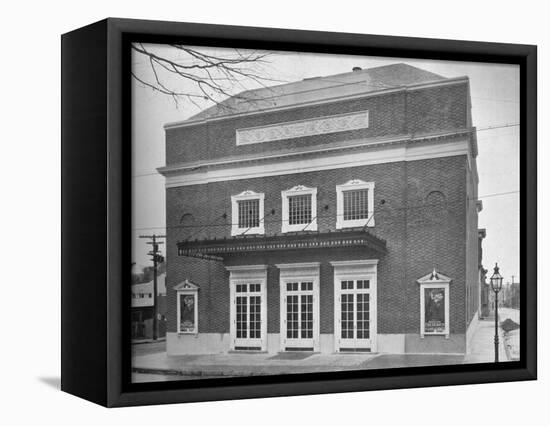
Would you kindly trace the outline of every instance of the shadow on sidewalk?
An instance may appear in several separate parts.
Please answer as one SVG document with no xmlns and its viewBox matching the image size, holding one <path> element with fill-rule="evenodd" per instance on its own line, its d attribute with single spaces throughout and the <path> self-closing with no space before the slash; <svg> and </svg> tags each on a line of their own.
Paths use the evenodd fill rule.
<svg viewBox="0 0 550 426">
<path fill-rule="evenodd" d="M 57 390 L 61 390 L 61 378 L 59 377 L 39 377 L 38 380 L 39 381 Z"/>
</svg>

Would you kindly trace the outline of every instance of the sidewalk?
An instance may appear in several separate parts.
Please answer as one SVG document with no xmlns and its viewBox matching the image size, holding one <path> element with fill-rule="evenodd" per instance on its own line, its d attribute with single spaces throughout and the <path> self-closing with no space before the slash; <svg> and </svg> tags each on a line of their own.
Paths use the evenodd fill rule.
<svg viewBox="0 0 550 426">
<path fill-rule="evenodd" d="M 394 368 L 471 363 L 494 363 L 494 319 L 480 320 L 471 341 L 468 355 L 428 354 L 395 354 L 343 353 L 324 354 L 305 352 L 285 352 L 277 354 L 259 353 L 238 353 L 168 356 L 163 348 L 154 352 L 134 351 L 132 371 L 143 379 L 154 375 L 163 376 L 158 380 L 169 380 L 191 378 L 199 376 L 209 377 L 269 375 L 372 369 Z M 503 331 L 499 328 L 499 362 L 509 361 L 504 346 L 505 341 Z M 137 344 L 134 349 L 146 346 Z"/>
<path fill-rule="evenodd" d="M 473 335 L 468 353 L 464 359 L 464 363 L 481 363 L 494 362 L 495 355 L 494 340 L 495 329 L 494 328 L 494 318 L 492 319 L 485 319 L 479 320 L 478 326 Z M 504 337 L 502 331 L 499 326 L 499 362 L 509 361 L 508 360 L 504 347 Z"/>
<path fill-rule="evenodd" d="M 148 354 L 134 357 L 132 372 L 142 374 L 158 374 L 168 376 L 192 377 L 199 376 L 217 377 L 222 376 L 245 376 L 325 372 L 353 370 L 409 367 L 462 364 L 464 360 L 464 355 L 430 354 L 370 354 L 366 353 L 354 354 L 350 353 L 325 355 L 300 352 L 274 354 L 263 353 L 259 354 L 240 353 L 197 355 L 168 356 L 164 353 Z"/>
<path fill-rule="evenodd" d="M 274 355 L 265 353 L 251 354 L 245 353 L 169 356 L 164 353 L 151 354 L 135 357 L 133 363 L 133 371 L 137 373 L 194 376 L 240 376 L 301 373 L 322 372 L 352 370 L 361 369 L 362 365 L 380 355 L 376 354 L 336 354 L 326 355 L 295 352 Z"/>
</svg>

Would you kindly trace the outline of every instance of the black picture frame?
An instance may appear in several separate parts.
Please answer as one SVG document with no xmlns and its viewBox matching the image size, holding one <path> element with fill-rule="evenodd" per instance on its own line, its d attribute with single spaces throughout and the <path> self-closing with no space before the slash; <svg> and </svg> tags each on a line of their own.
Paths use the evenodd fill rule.
<svg viewBox="0 0 550 426">
<path fill-rule="evenodd" d="M 537 46 L 494 43 L 243 27 L 110 18 L 62 35 L 62 373 L 61 386 L 64 391 L 108 407 L 373 390 L 527 380 L 536 380 L 537 324 L 537 210 L 536 191 L 537 145 Z M 520 204 L 521 328 L 520 361 L 497 364 L 474 364 L 256 377 L 247 377 L 137 384 L 130 383 L 129 293 L 130 237 L 130 45 L 133 41 L 256 48 L 265 49 L 515 64 L 520 65 Z"/>
</svg>

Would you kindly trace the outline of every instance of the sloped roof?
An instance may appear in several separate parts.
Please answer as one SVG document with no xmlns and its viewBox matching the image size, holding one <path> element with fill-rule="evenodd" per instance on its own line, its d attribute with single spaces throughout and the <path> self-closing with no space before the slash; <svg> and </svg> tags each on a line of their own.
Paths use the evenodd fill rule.
<svg viewBox="0 0 550 426">
<path fill-rule="evenodd" d="M 327 76 L 308 78 L 300 81 L 264 88 L 246 91 L 225 100 L 191 117 L 187 121 L 198 121 L 219 116 L 238 114 L 273 108 L 282 107 L 324 100 L 336 97 L 356 95 L 404 86 L 446 80 L 443 76 L 403 63 L 388 65 Z"/>
<path fill-rule="evenodd" d="M 131 288 L 133 293 L 152 293 L 153 291 L 154 283 L 152 279 L 151 281 L 143 283 L 133 284 Z M 166 273 L 162 273 L 157 276 L 157 290 L 158 294 L 166 294 Z"/>
</svg>

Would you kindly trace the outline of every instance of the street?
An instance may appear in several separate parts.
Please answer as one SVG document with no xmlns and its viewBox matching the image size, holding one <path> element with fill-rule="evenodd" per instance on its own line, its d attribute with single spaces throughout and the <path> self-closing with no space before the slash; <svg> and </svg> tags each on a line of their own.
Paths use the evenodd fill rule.
<svg viewBox="0 0 550 426">
<path fill-rule="evenodd" d="M 132 358 L 158 353 L 162 353 L 166 351 L 166 340 L 159 340 L 161 341 L 152 342 L 136 343 L 132 344 Z M 182 376 L 156 374 L 150 374 L 134 372 L 132 374 L 132 383 L 161 382 L 175 380 L 184 380 Z"/>
<path fill-rule="evenodd" d="M 500 307 L 499 310 L 499 314 L 501 322 L 509 318 L 510 319 L 518 324 L 520 324 L 520 313 L 519 309 L 507 308 Z"/>
<path fill-rule="evenodd" d="M 139 383 L 158 382 L 162 382 L 180 380 L 184 380 L 187 378 L 183 376 L 171 375 L 154 374 L 138 373 L 132 372 L 132 383 Z M 189 380 L 195 377 L 188 377 Z"/>
<path fill-rule="evenodd" d="M 508 332 L 504 334 L 504 344 L 507 352 L 511 360 L 519 360 L 520 354 L 520 330 L 519 329 Z M 509 319 L 520 325 L 520 312 L 518 309 L 508 308 L 500 308 L 499 313 L 500 321 L 501 323 L 507 319 Z"/>
<path fill-rule="evenodd" d="M 166 351 L 166 340 L 160 340 L 155 342 L 133 343 L 132 346 L 132 357 L 140 356 L 157 353 L 164 352 Z"/>
</svg>

